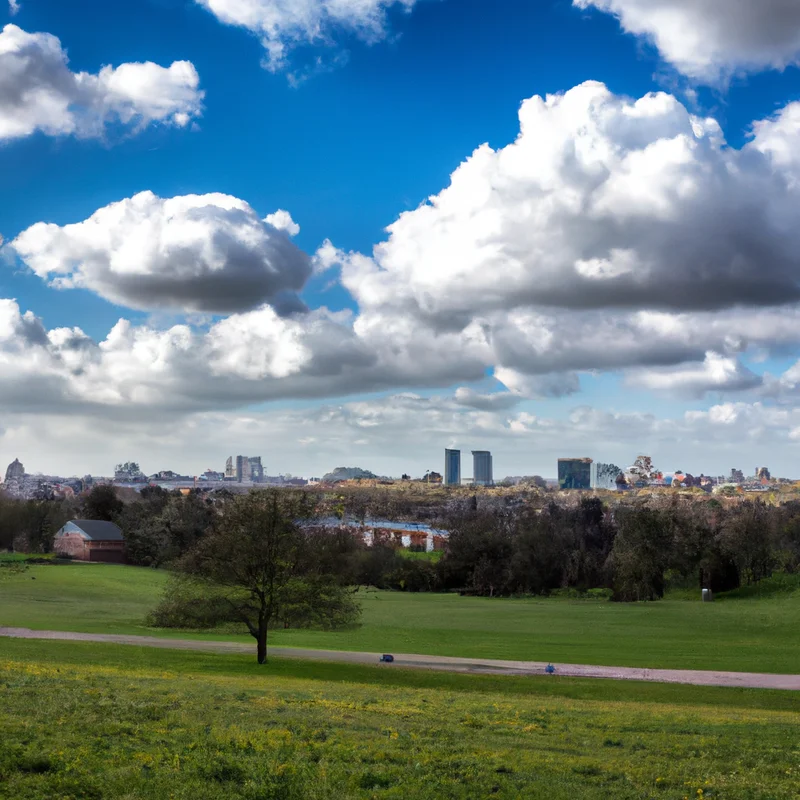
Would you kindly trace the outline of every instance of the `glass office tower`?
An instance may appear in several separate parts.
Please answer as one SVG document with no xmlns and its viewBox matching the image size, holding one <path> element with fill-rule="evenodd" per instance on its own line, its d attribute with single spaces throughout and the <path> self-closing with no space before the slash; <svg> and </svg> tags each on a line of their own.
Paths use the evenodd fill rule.
<svg viewBox="0 0 800 800">
<path fill-rule="evenodd" d="M 473 477 L 475 485 L 489 486 L 493 486 L 493 465 L 491 452 L 487 451 L 472 451 L 473 459 Z"/>
<path fill-rule="evenodd" d="M 456 486 L 461 484 L 461 450 L 445 449 L 445 485 Z"/>
</svg>

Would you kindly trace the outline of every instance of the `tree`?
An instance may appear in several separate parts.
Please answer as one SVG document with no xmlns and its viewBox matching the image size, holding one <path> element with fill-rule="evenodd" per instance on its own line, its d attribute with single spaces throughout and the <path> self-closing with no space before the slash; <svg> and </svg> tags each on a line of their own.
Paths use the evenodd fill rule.
<svg viewBox="0 0 800 800">
<path fill-rule="evenodd" d="M 670 521 L 663 511 L 646 507 L 636 508 L 618 509 L 617 516 L 619 531 L 614 541 L 612 556 L 613 563 L 615 599 L 625 601 L 657 600 L 663 597 L 666 585 L 665 574 L 669 561 L 672 538 Z"/>
<path fill-rule="evenodd" d="M 771 545 L 774 538 L 774 520 L 769 508 L 761 501 L 745 501 L 729 511 L 723 518 L 717 538 L 721 550 L 736 566 L 741 580 L 747 585 L 755 583 L 773 574 L 774 558 Z"/>
<path fill-rule="evenodd" d="M 266 664 L 268 631 L 276 625 L 296 625 L 339 626 L 354 622 L 360 611 L 352 596 L 334 573 L 330 572 L 330 557 L 322 558 L 319 549 L 319 537 L 310 532 L 302 522 L 312 516 L 313 502 L 307 493 L 276 490 L 261 490 L 238 497 L 228 504 L 211 529 L 176 565 L 178 586 L 185 589 L 184 593 L 175 590 L 164 601 L 172 604 L 175 617 L 187 611 L 186 605 L 196 601 L 199 592 L 205 598 L 204 613 L 241 621 L 256 640 L 258 664 Z"/>
<path fill-rule="evenodd" d="M 133 477 L 141 476 L 142 474 L 139 464 L 136 462 L 129 461 L 115 466 L 115 473 L 126 473 Z"/>
<path fill-rule="evenodd" d="M 113 485 L 98 485 L 93 487 L 84 502 L 83 513 L 87 519 L 114 521 L 118 515 L 122 512 L 124 505 L 117 495 Z"/>
</svg>

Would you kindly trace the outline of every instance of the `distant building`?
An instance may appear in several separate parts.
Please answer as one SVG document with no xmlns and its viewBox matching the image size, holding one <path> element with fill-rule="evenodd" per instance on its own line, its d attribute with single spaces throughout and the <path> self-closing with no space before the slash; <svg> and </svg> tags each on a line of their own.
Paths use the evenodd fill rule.
<svg viewBox="0 0 800 800">
<path fill-rule="evenodd" d="M 125 543 L 121 529 L 112 522 L 92 520 L 71 520 L 56 533 L 54 547 L 56 553 L 70 556 L 78 560 L 107 563 L 125 563 Z"/>
<path fill-rule="evenodd" d="M 494 482 L 493 479 L 493 461 L 491 452 L 487 451 L 472 451 L 473 461 L 473 478 L 474 484 L 484 486 L 492 486 Z"/>
<path fill-rule="evenodd" d="M 24 465 L 16 458 L 7 468 L 5 476 L 5 483 L 16 482 L 22 481 L 25 475 Z"/>
<path fill-rule="evenodd" d="M 591 488 L 597 490 L 616 490 L 621 482 L 620 477 L 624 478 L 623 470 L 613 464 L 609 464 L 597 462 L 590 465 L 591 484 Z"/>
<path fill-rule="evenodd" d="M 558 460 L 558 478 L 559 488 L 563 490 L 569 489 L 586 490 L 591 490 L 592 470 L 593 459 L 589 458 L 563 458 Z"/>
<path fill-rule="evenodd" d="M 744 483 L 745 477 L 743 471 L 737 468 L 733 468 L 730 475 L 729 482 L 735 484 L 739 484 Z"/>
<path fill-rule="evenodd" d="M 769 482 L 771 479 L 771 475 L 770 470 L 766 467 L 761 467 L 756 469 L 755 478 L 760 482 Z"/>
<path fill-rule="evenodd" d="M 234 480 L 236 477 L 236 471 L 232 455 L 226 461 L 224 476 L 225 480 Z"/>
<path fill-rule="evenodd" d="M 263 482 L 264 476 L 264 469 L 261 461 L 261 457 L 250 457 L 249 460 L 251 481 L 258 483 Z"/>
<path fill-rule="evenodd" d="M 461 484 L 461 450 L 445 449 L 445 461 L 444 484 L 450 486 L 457 486 Z"/>
<path fill-rule="evenodd" d="M 236 458 L 236 479 L 239 483 L 251 481 L 251 467 L 249 458 L 245 456 L 239 455 Z"/>
</svg>

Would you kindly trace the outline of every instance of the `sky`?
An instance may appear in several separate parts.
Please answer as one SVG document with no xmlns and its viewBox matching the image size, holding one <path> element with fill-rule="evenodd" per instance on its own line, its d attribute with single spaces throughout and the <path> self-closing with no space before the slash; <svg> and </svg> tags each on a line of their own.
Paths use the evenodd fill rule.
<svg viewBox="0 0 800 800">
<path fill-rule="evenodd" d="M 442 470 L 446 446 L 464 450 L 463 475 L 471 475 L 470 450 L 492 450 L 496 475 L 555 475 L 558 457 L 587 457 L 624 466 L 649 453 L 658 469 L 717 475 L 767 465 L 775 474 L 800 478 L 800 5 L 792 0 L 114 0 L 0 0 L 0 465 L 19 457 L 29 473 L 108 475 L 119 461 L 136 460 L 146 472 L 221 470 L 228 455 L 261 455 L 268 473 L 318 476 L 338 466 L 358 466 L 386 475 Z"/>
</svg>

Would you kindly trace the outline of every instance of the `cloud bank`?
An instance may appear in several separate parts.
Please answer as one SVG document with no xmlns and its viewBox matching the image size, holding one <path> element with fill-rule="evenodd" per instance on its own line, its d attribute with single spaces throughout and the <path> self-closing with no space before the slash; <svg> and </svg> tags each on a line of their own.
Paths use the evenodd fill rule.
<svg viewBox="0 0 800 800">
<path fill-rule="evenodd" d="M 379 473 L 398 476 L 406 471 L 419 476 L 425 468 L 441 471 L 441 448 L 446 442 L 465 451 L 464 475 L 470 475 L 469 449 L 492 449 L 497 480 L 507 475 L 538 474 L 555 478 L 557 458 L 567 454 L 585 455 L 626 466 L 640 452 L 652 453 L 659 469 L 728 474 L 732 466 L 747 467 L 740 461 L 744 451 L 753 463 L 766 463 L 778 474 L 791 474 L 797 459 L 800 439 L 800 410 L 769 407 L 759 402 L 729 402 L 660 419 L 647 413 L 614 413 L 582 405 L 557 418 L 516 411 L 467 409 L 443 397 L 423 397 L 409 392 L 372 400 L 339 404 L 327 402 L 313 408 L 207 412 L 177 416 L 156 416 L 144 426 L 133 420 L 98 417 L 89 427 L 77 416 L 17 413 L 5 416 L 0 448 L 20 458 L 29 470 L 50 469 L 67 475 L 75 469 L 74 453 L 83 453 L 82 467 L 94 474 L 108 474 L 114 463 L 108 452 L 108 440 L 113 439 L 116 452 L 140 461 L 147 472 L 170 468 L 190 475 L 209 467 L 218 471 L 231 452 L 261 453 L 268 473 L 290 472 L 310 476 L 344 463 L 358 463 Z M 52 453 L 43 464 L 42 452 Z"/>
<path fill-rule="evenodd" d="M 243 200 L 220 194 L 163 199 L 146 192 L 107 207 L 74 225 L 35 224 L 9 245 L 34 273 L 58 288 L 82 287 L 128 308 L 230 314 L 206 332 L 182 325 L 167 332 L 125 324 L 92 350 L 105 355 L 123 345 L 125 364 L 144 341 L 168 355 L 153 362 L 175 372 L 180 397 L 201 397 L 225 370 L 242 384 L 223 396 L 252 402 L 289 397 L 319 397 L 392 388 L 462 385 L 459 403 L 476 408 L 509 407 L 520 399 L 568 396 L 580 390 L 580 373 L 617 371 L 637 387 L 692 396 L 759 389 L 761 381 L 743 362 L 748 354 L 789 352 L 800 343 L 800 231 L 796 210 L 800 204 L 800 106 L 793 105 L 754 125 L 752 140 L 740 150 L 728 147 L 715 120 L 696 118 L 671 95 L 657 92 L 636 100 L 614 95 L 603 84 L 588 82 L 560 95 L 530 98 L 520 109 L 520 133 L 515 142 L 497 151 L 483 145 L 453 173 L 450 186 L 413 211 L 402 214 L 371 256 L 342 252 L 328 241 L 310 258 L 290 241 L 299 228 L 286 209 L 262 218 Z M 359 305 L 353 317 L 306 310 L 298 296 L 311 274 L 339 267 L 342 283 Z M 160 398 L 170 383 L 146 361 L 138 380 Z M 492 373 L 509 394 L 499 399 L 467 386 Z"/>
<path fill-rule="evenodd" d="M 204 94 L 199 88 L 199 76 L 193 64 L 187 61 L 176 61 L 166 68 L 150 62 L 123 64 L 117 67 L 105 66 L 96 74 L 84 72 L 74 73 L 69 69 L 67 55 L 57 37 L 47 33 L 27 33 L 16 25 L 7 24 L 0 33 L 0 143 L 29 136 L 37 132 L 52 136 L 72 135 L 83 138 L 101 138 L 110 125 L 122 125 L 125 129 L 135 131 L 155 123 L 184 127 L 201 115 Z"/>
<path fill-rule="evenodd" d="M 36 224 L 16 237 L 9 246 L 40 278 L 63 288 L 80 286 L 129 308 L 211 312 L 226 315 L 205 325 L 180 324 L 164 329 L 123 319 L 98 341 L 76 328 L 50 328 L 11 299 L 0 302 L 0 407 L 15 417 L 72 415 L 133 426 L 224 413 L 232 420 L 247 417 L 240 409 L 275 400 L 324 398 L 328 404 L 308 413 L 304 440 L 335 427 L 346 407 L 347 446 L 380 441 L 374 429 L 409 424 L 415 413 L 424 416 L 429 443 L 462 427 L 474 440 L 551 441 L 554 447 L 604 429 L 663 447 L 682 435 L 719 445 L 725 432 L 755 426 L 774 443 L 800 439 L 800 420 L 793 409 L 800 366 L 775 377 L 754 373 L 750 358 L 796 352 L 800 343 L 800 157 L 800 112 L 795 104 L 754 125 L 752 138 L 741 150 L 728 147 L 716 122 L 694 116 L 672 96 L 660 92 L 635 100 L 615 95 L 600 83 L 586 83 L 560 95 L 530 98 L 521 108 L 519 138 L 501 150 L 482 146 L 454 172 L 449 187 L 397 220 L 371 255 L 343 252 L 327 241 L 311 258 L 290 241 L 299 229 L 287 209 L 262 218 L 244 200 L 220 194 L 163 199 L 147 192 L 111 205 L 72 225 Z M 613 372 L 634 388 L 691 398 L 722 397 L 715 409 L 672 421 L 577 408 L 568 421 L 541 419 L 518 407 L 528 399 L 569 397 L 580 391 L 582 376 Z M 314 270 L 339 276 L 359 307 L 353 313 L 303 308 L 297 296 Z M 331 397 L 404 391 L 396 400 L 331 406 Z M 421 389 L 447 390 L 437 402 L 408 393 Z"/>
</svg>

